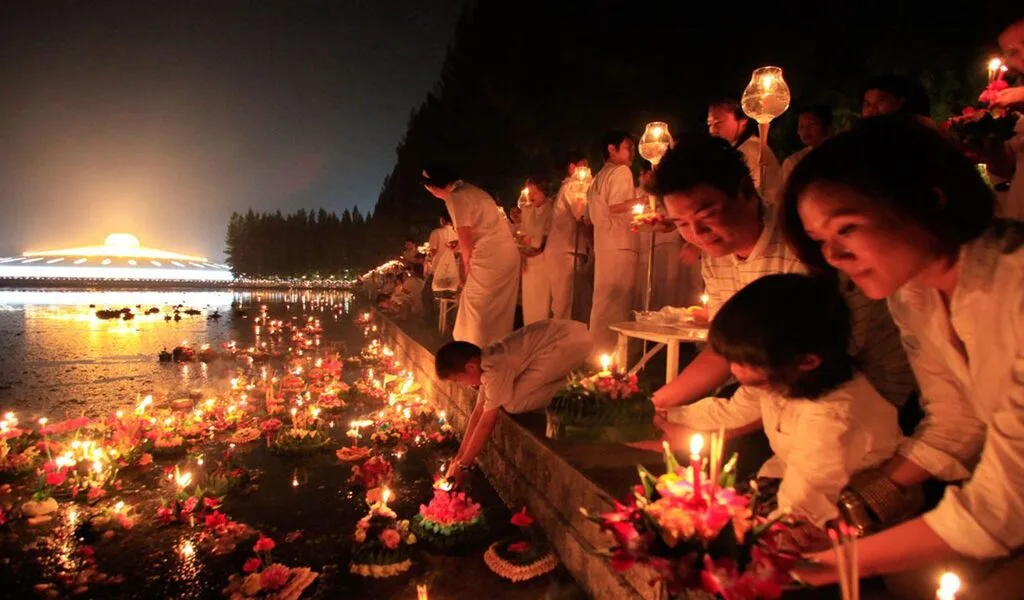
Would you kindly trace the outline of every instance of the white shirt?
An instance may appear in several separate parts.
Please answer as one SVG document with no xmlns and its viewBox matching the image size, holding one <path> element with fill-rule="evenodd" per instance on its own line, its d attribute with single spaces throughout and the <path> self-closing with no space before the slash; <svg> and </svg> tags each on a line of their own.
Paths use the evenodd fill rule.
<svg viewBox="0 0 1024 600">
<path fill-rule="evenodd" d="M 552 203 L 549 199 L 540 206 L 532 204 L 522 207 L 522 225 L 520 229 L 525 238 L 526 243 L 531 247 L 535 249 L 540 248 L 545 239 L 549 234 L 552 224 Z"/>
<path fill-rule="evenodd" d="M 793 153 L 783 161 L 781 168 L 781 178 L 780 185 L 784 185 L 788 180 L 796 165 L 814 148 L 810 146 L 805 146 L 805 147 Z"/>
<path fill-rule="evenodd" d="M 431 232 L 428 242 L 432 256 L 430 261 L 431 267 L 431 272 L 435 272 L 440 259 L 444 253 L 450 251 L 448 247 L 448 243 L 457 239 L 457 235 L 450 224 L 445 226 L 436 228 Z"/>
<path fill-rule="evenodd" d="M 899 333 L 884 302 L 870 300 L 846 279 L 840 279 L 840 290 L 851 311 L 852 330 L 851 351 L 858 361 L 861 369 L 875 388 L 894 405 L 902 406 L 915 386 L 914 378 L 899 338 Z M 769 214 L 765 221 L 765 227 L 750 255 L 745 260 L 731 255 L 714 258 L 702 254 L 702 274 L 709 299 L 708 305 L 709 315 L 713 318 L 723 304 L 743 287 L 765 275 L 780 273 L 808 273 L 806 267 L 786 244 L 773 215 Z"/>
<path fill-rule="evenodd" d="M 637 236 L 632 233 L 632 213 L 628 210 L 618 214 L 611 214 L 610 207 L 622 204 L 632 205 L 634 190 L 632 174 L 628 166 L 606 162 L 595 178 L 588 192 L 588 207 L 590 218 L 594 225 L 595 248 L 614 250 L 638 250 Z"/>
<path fill-rule="evenodd" d="M 885 462 L 894 455 L 903 438 L 898 422 L 896 409 L 875 390 L 863 375 L 857 374 L 853 379 L 817 399 L 789 398 L 758 388 L 741 386 L 731 399 L 707 398 L 690 405 L 669 409 L 669 420 L 700 431 L 737 428 L 761 420 L 774 454 L 761 468 L 759 476 L 781 478 L 778 499 L 779 508 L 819 526 L 838 516 L 837 503 L 839 495 L 853 474 Z"/>
<path fill-rule="evenodd" d="M 592 347 L 591 339 L 586 324 L 575 321 L 550 319 L 535 322 L 514 332 L 502 340 L 482 349 L 480 394 L 484 402 L 484 409 L 489 410 L 501 407 L 510 413 L 524 413 L 543 408 L 551 399 L 551 395 L 535 394 L 540 383 L 564 379 L 586 359 Z"/>
<path fill-rule="evenodd" d="M 1000 213 L 1003 218 L 1020 220 L 1024 220 L 1024 116 L 1020 116 L 1015 125 L 1015 136 L 1007 144 L 1007 148 L 1016 154 L 1016 165 L 1008 193 L 1005 196 L 1005 204 L 1000 207 Z"/>
<path fill-rule="evenodd" d="M 960 280 L 947 308 L 938 291 L 908 284 L 888 299 L 920 384 L 922 405 L 927 416 L 899 452 L 934 475 L 949 479 L 964 477 L 980 451 L 980 459 L 964 487 L 949 487 L 939 507 L 924 515 L 925 522 L 958 553 L 979 558 L 998 557 L 1024 546 L 1024 222 L 998 221 L 983 237 L 965 245 L 960 252 Z"/>
<path fill-rule="evenodd" d="M 569 187 L 574 183 L 572 178 L 565 178 L 562 183 L 555 197 L 552 208 L 551 226 L 545 252 L 562 252 L 571 253 L 575 250 L 582 252 L 585 245 L 584 236 L 580 235 L 577 239 L 577 219 L 582 216 L 582 205 L 578 214 L 569 193 Z"/>
<path fill-rule="evenodd" d="M 776 202 L 776 195 L 781 185 L 781 176 L 779 163 L 774 153 L 767 144 L 763 145 L 765 168 L 766 184 L 762 192 L 761 181 L 760 154 L 762 146 L 761 139 L 756 136 L 752 136 L 741 144 L 737 148 L 743 155 L 751 175 L 756 190 L 761 194 L 765 204 L 773 206 Z"/>
<path fill-rule="evenodd" d="M 446 205 L 455 227 L 472 227 L 473 256 L 474 260 L 487 254 L 493 254 L 507 248 L 514 250 L 514 242 L 507 222 L 503 217 L 503 213 L 489 194 L 473 185 L 460 181 L 455 186 Z"/>
</svg>

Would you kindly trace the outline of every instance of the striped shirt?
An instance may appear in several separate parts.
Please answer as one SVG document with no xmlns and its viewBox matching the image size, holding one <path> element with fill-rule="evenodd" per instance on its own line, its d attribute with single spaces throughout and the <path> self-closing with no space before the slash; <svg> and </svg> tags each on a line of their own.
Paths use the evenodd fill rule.
<svg viewBox="0 0 1024 600">
<path fill-rule="evenodd" d="M 890 315 L 886 303 L 869 299 L 845 277 L 840 277 L 840 290 L 850 308 L 852 319 L 851 351 L 862 371 L 882 396 L 895 405 L 901 407 L 917 384 L 900 341 L 899 332 Z M 702 274 L 708 299 L 709 316 L 713 317 L 724 303 L 743 287 L 755 280 L 766 275 L 781 273 L 808 273 L 807 269 L 786 244 L 773 216 L 769 215 L 765 221 L 765 226 L 751 254 L 744 260 L 732 255 L 714 258 L 702 255 Z"/>
</svg>

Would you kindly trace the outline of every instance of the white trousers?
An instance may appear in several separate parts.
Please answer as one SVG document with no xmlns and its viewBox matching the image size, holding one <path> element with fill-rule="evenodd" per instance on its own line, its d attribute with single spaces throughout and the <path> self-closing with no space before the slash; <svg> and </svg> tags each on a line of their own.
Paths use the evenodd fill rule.
<svg viewBox="0 0 1024 600">
<path fill-rule="evenodd" d="M 453 332 L 453 340 L 469 342 L 482 348 L 503 338 L 512 332 L 518 295 L 520 271 L 520 254 L 512 243 L 492 250 L 487 255 L 478 251 L 474 253 L 466 283 L 461 294 Z"/>
<path fill-rule="evenodd" d="M 543 253 L 537 256 L 527 258 L 523 263 L 522 280 L 522 305 L 524 326 L 535 322 L 549 318 L 552 304 L 552 292 L 547 263 Z"/>
<path fill-rule="evenodd" d="M 635 293 L 638 263 L 638 251 L 626 250 L 596 247 L 595 252 L 595 271 L 593 301 L 590 320 L 590 330 L 597 353 L 612 353 L 618 335 L 607 327 L 612 324 L 631 320 Z"/>
</svg>

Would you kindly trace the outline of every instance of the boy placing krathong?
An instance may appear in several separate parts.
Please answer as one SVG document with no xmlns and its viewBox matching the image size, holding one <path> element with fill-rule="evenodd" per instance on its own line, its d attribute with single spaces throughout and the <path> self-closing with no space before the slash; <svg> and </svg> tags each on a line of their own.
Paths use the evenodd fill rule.
<svg viewBox="0 0 1024 600">
<path fill-rule="evenodd" d="M 584 363 L 592 350 L 591 338 L 585 324 L 564 320 L 542 320 L 516 331 L 502 340 L 484 348 L 465 342 L 452 342 L 440 348 L 435 355 L 435 369 L 439 378 L 479 389 L 475 408 L 469 419 L 459 451 L 447 470 L 446 477 L 453 477 L 460 469 L 472 464 L 490 436 L 500 408 L 513 415 L 545 408 L 570 373 Z"/>
<path fill-rule="evenodd" d="M 757 484 L 763 500 L 760 507 L 764 516 L 792 515 L 800 524 L 788 531 L 789 543 L 797 549 L 825 549 L 830 545 L 824 526 L 841 515 L 837 505 L 840 495 L 856 474 L 891 459 L 903 438 L 897 420 L 896 411 L 855 368 L 849 353 L 850 311 L 832 283 L 796 274 L 768 275 L 746 286 L 723 305 L 711 325 L 708 341 L 717 354 L 726 358 L 741 387 L 731 399 L 707 398 L 690 405 L 670 409 L 655 419 L 673 448 L 682 451 L 694 431 L 735 430 L 761 421 L 774 454 L 761 468 Z M 769 498 L 776 489 L 774 503 Z"/>
</svg>

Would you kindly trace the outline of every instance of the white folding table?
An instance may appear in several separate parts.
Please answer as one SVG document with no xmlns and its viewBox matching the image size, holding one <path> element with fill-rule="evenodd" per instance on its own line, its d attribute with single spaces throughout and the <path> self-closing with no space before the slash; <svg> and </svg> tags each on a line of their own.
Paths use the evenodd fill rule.
<svg viewBox="0 0 1024 600">
<path fill-rule="evenodd" d="M 616 365 L 628 365 L 628 342 L 630 338 L 649 341 L 655 343 L 628 372 L 636 374 L 659 350 L 666 349 L 666 384 L 678 376 L 680 347 L 680 343 L 703 343 L 707 341 L 708 329 L 706 325 L 688 324 L 658 325 L 629 321 L 612 324 L 609 328 L 618 333 L 616 348 Z"/>
</svg>

